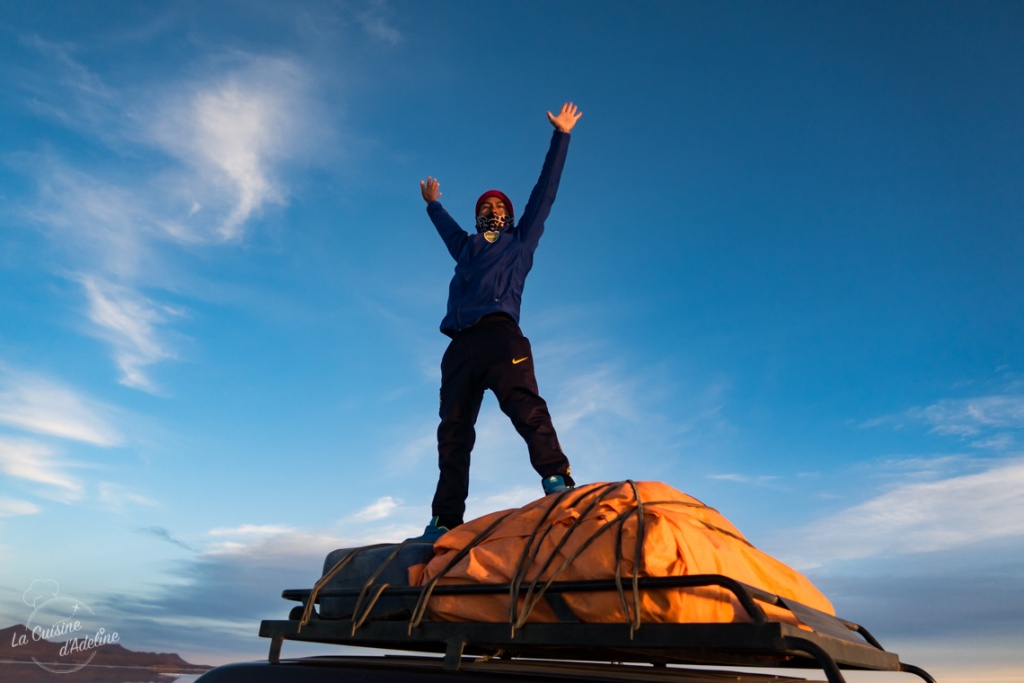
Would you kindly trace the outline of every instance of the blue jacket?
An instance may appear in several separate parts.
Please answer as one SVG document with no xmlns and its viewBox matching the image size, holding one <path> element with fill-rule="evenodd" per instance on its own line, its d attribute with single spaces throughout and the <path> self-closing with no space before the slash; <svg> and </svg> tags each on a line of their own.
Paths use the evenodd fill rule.
<svg viewBox="0 0 1024 683">
<path fill-rule="evenodd" d="M 473 325 L 484 315 L 503 312 L 519 323 L 521 301 L 526 277 L 533 265 L 533 254 L 544 231 L 545 223 L 555 199 L 567 152 L 570 134 L 555 130 L 540 175 L 521 217 L 516 219 L 514 227 L 503 230 L 495 242 L 489 243 L 481 232 L 471 235 L 462 229 L 437 200 L 427 204 L 428 215 L 456 263 L 454 275 L 450 283 L 447 313 L 439 327 L 448 337 Z"/>
</svg>

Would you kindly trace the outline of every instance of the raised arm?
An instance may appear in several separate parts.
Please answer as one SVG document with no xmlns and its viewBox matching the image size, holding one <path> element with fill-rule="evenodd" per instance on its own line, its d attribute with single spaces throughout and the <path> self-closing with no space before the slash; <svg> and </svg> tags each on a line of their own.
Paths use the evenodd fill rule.
<svg viewBox="0 0 1024 683">
<path fill-rule="evenodd" d="M 430 202 L 438 200 L 442 193 L 439 190 L 439 181 L 429 175 L 426 181 L 420 181 L 421 189 L 421 194 L 424 200 L 429 204 Z"/>
<path fill-rule="evenodd" d="M 556 129 L 564 133 L 569 133 L 576 123 L 582 114 L 573 103 L 569 102 L 563 105 L 557 117 L 549 111 L 547 113 L 549 120 Z"/>
<path fill-rule="evenodd" d="M 565 103 L 557 116 L 547 111 L 548 117 L 555 129 L 538 181 L 531 193 L 523 214 L 518 219 L 518 223 L 520 239 L 532 248 L 536 247 L 544 231 L 545 223 L 555 199 L 565 161 L 570 137 L 569 132 L 575 125 L 581 114 L 573 103 Z"/>
<path fill-rule="evenodd" d="M 427 181 L 421 181 L 421 195 L 427 203 L 427 212 L 436 230 L 441 237 L 453 258 L 457 260 L 469 236 L 448 213 L 443 207 L 438 200 L 441 195 L 438 179 L 428 176 Z"/>
</svg>

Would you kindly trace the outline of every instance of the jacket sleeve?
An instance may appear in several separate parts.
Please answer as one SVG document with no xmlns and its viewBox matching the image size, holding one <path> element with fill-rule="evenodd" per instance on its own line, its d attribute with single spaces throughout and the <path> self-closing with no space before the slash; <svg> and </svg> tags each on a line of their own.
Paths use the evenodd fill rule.
<svg viewBox="0 0 1024 683">
<path fill-rule="evenodd" d="M 518 223 L 519 238 L 532 249 L 536 249 L 545 227 L 545 222 L 550 212 L 557 193 L 571 135 L 555 129 L 553 134 L 540 176 L 532 191 L 522 216 Z"/>
<path fill-rule="evenodd" d="M 458 224 L 443 207 L 440 202 L 435 200 L 427 204 L 427 212 L 435 228 L 447 247 L 450 254 L 457 262 L 469 236 Z"/>
</svg>

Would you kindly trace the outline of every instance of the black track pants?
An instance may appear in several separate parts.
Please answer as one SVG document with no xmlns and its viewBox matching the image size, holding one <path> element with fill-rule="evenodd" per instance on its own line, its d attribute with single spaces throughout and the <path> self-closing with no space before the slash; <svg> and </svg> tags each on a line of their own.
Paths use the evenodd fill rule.
<svg viewBox="0 0 1024 683">
<path fill-rule="evenodd" d="M 530 344 L 514 320 L 500 315 L 485 318 L 472 327 L 457 334 L 449 344 L 441 363 L 442 379 L 440 393 L 440 424 L 437 431 L 440 475 L 432 506 L 432 514 L 440 517 L 440 524 L 450 528 L 462 524 L 469 483 L 470 457 L 475 441 L 475 425 L 485 390 L 490 389 L 496 396 L 500 407 L 526 442 L 533 467 L 542 478 L 562 474 L 571 485 L 568 460 L 562 452 L 546 403 L 539 395 Z"/>
</svg>

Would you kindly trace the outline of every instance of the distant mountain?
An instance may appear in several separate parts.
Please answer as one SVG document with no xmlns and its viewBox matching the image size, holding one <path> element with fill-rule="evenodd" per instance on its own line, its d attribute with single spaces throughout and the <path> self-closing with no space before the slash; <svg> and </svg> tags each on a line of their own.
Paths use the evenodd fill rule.
<svg viewBox="0 0 1024 683">
<path fill-rule="evenodd" d="M 89 666 L 118 667 L 145 669 L 156 672 L 193 673 L 201 673 L 213 667 L 192 664 L 173 653 L 156 653 L 131 651 L 116 643 L 106 643 L 80 655 L 77 659 L 69 658 L 66 651 L 65 643 L 34 639 L 31 631 L 21 624 L 0 630 L 0 663 L 17 662 L 63 663 L 65 665 L 88 661 Z M 95 653 L 90 661 L 87 656 L 94 651 Z"/>
</svg>

